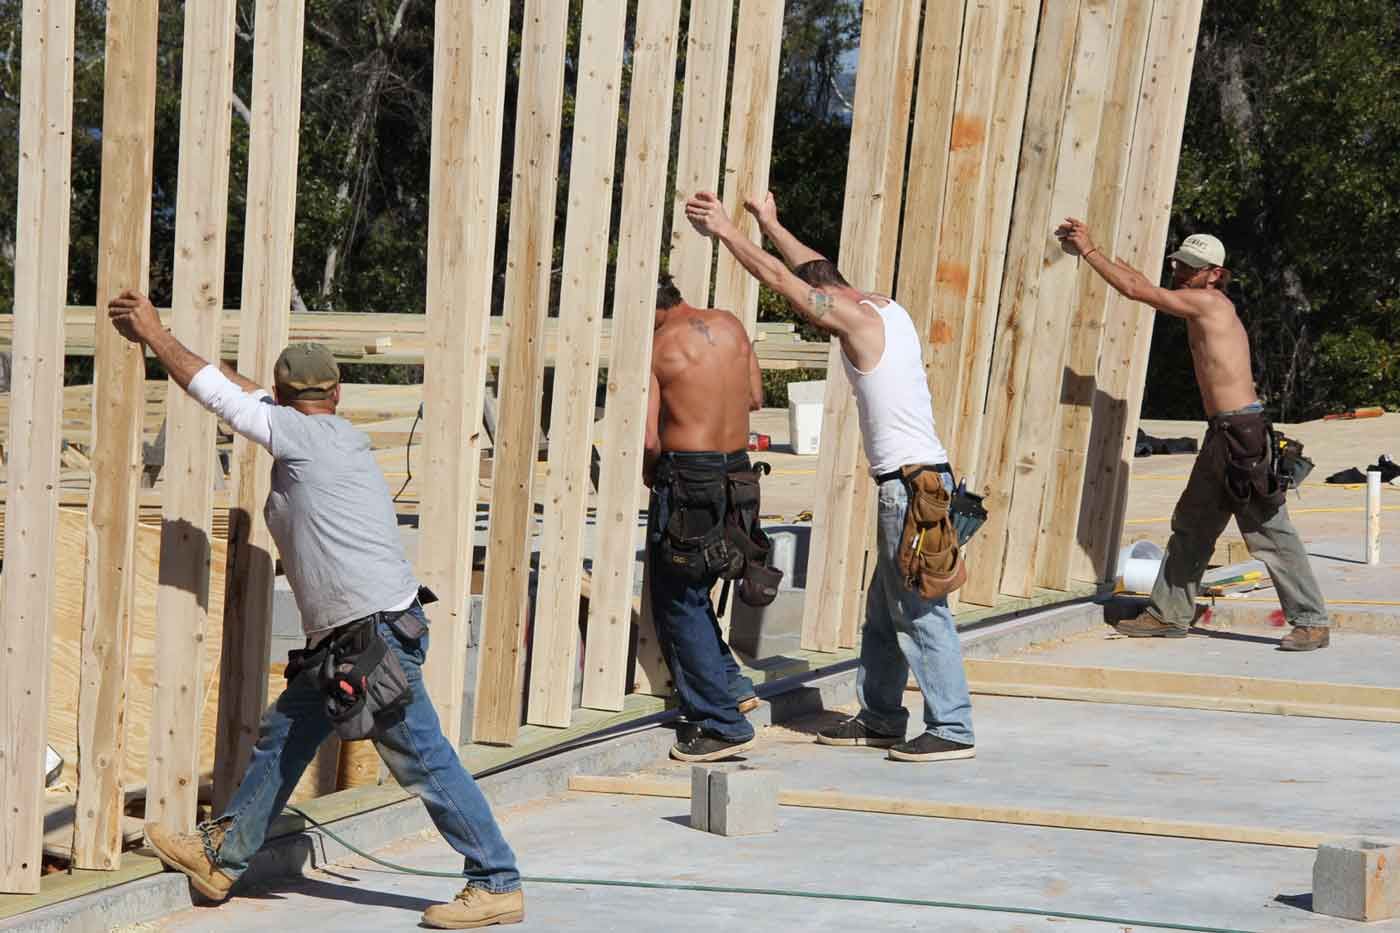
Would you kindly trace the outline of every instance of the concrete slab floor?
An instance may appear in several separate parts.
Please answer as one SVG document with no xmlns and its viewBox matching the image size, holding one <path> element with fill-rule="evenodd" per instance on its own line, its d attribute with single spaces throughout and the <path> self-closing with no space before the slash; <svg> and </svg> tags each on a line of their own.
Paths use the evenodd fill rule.
<svg viewBox="0 0 1400 933">
<path fill-rule="evenodd" d="M 1283 652 L 1276 645 L 1288 628 L 1232 628 L 1226 631 L 1201 630 L 1184 639 L 1134 639 L 1118 635 L 1107 627 L 1007 657 L 1007 659 L 1080 666 L 1138 669 L 1395 687 L 1400 685 L 1400 637 L 1337 631 L 1328 648 L 1305 653 Z"/>
<path fill-rule="evenodd" d="M 689 829 L 685 800 L 578 794 L 543 801 L 503 813 L 505 829 L 527 874 L 840 892 L 1033 908 L 1249 930 L 1346 930 L 1354 925 L 1308 912 L 1312 851 L 886 815 L 782 808 L 778 834 L 727 839 Z M 830 749 L 812 744 L 815 728 L 840 716 L 836 710 L 765 731 L 747 762 L 781 771 L 783 786 L 894 796 L 1400 837 L 1400 819 L 1387 788 L 1400 763 L 1400 726 L 979 696 L 974 702 L 980 752 L 975 760 L 933 765 L 895 764 L 873 749 Z M 734 894 L 707 894 L 535 884 L 527 888 L 526 930 L 709 930 L 742 927 L 757 930 L 1098 930 L 1124 927 L 993 913 Z M 425 905 L 455 892 L 454 880 L 407 877 L 352 864 L 210 908 L 184 912 L 152 928 L 164 930 L 252 931 L 295 925 L 344 931 L 412 928 Z M 416 867 L 451 871 L 460 863 L 439 838 L 403 840 L 382 855 Z M 687 767 L 659 760 L 649 772 L 684 780 Z M 918 694 L 906 698 L 917 722 Z M 1367 927 L 1400 931 L 1400 921 Z"/>
</svg>

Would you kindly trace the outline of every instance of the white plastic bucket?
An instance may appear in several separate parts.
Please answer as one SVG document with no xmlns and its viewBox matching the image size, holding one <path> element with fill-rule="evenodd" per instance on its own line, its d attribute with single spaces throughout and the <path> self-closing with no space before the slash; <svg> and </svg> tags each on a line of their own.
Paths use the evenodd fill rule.
<svg viewBox="0 0 1400 933">
<path fill-rule="evenodd" d="M 1160 559 L 1145 559 L 1131 558 L 1126 561 L 1121 573 L 1122 587 L 1124 591 L 1141 594 L 1150 594 L 1157 578 L 1162 563 Z"/>
<path fill-rule="evenodd" d="M 789 399 L 789 437 L 794 453 L 806 455 L 817 454 L 820 442 L 824 397 L 826 384 L 825 380 L 789 383 L 787 387 Z"/>
<path fill-rule="evenodd" d="M 1151 592 L 1165 554 L 1161 547 L 1150 541 L 1140 540 L 1122 548 L 1118 556 L 1116 575 L 1120 578 L 1122 590 L 1135 593 L 1147 594 Z"/>
</svg>

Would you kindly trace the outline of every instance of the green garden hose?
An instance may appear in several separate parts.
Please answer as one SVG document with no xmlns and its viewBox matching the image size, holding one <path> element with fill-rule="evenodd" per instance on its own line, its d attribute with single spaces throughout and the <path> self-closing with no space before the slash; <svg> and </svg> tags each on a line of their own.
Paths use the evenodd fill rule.
<svg viewBox="0 0 1400 933">
<path fill-rule="evenodd" d="M 542 876 L 522 876 L 522 881 L 531 884 L 608 887 L 801 898 L 1002 913 L 1094 922 L 1130 927 L 1141 927 L 1202 933 L 1255 933 L 1238 929 L 1154 921 L 1032 908 L 935 900 L 797 890 L 757 888 L 679 883 Z M 351 844 L 297 807 L 287 805 L 286 810 L 304 819 L 351 852 L 383 867 L 403 874 L 464 880 L 461 872 L 444 872 L 410 868 L 381 859 Z"/>
</svg>

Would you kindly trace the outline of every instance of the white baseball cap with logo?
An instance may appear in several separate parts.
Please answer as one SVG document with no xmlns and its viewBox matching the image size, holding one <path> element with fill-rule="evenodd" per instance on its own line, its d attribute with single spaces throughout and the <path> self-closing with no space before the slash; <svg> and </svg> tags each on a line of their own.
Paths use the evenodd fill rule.
<svg viewBox="0 0 1400 933">
<path fill-rule="evenodd" d="M 1197 269 L 1205 268 L 1210 266 L 1223 267 L 1225 263 L 1226 253 L 1222 242 L 1217 238 L 1208 234 L 1196 234 L 1189 237 L 1182 243 L 1180 248 L 1169 256 L 1169 259 L 1179 261 Z"/>
</svg>

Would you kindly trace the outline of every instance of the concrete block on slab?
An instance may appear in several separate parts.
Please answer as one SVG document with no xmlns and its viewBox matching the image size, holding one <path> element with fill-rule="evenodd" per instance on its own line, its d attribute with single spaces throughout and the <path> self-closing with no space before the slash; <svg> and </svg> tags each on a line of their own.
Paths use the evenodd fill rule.
<svg viewBox="0 0 1400 933">
<path fill-rule="evenodd" d="M 745 767 L 731 770 L 709 770 L 706 794 L 708 805 L 707 828 L 709 832 L 726 836 L 749 835 L 775 832 L 777 828 L 778 796 L 778 775 L 774 771 Z M 692 785 L 701 778 L 693 771 Z M 692 801 L 692 826 L 695 819 L 693 796 Z"/>
<path fill-rule="evenodd" d="M 692 767 L 691 798 L 691 813 L 690 824 L 692 828 L 708 832 L 710 828 L 709 808 L 710 804 L 709 791 L 711 768 L 701 765 L 697 765 Z"/>
<path fill-rule="evenodd" d="M 1400 843 L 1357 839 L 1319 846 L 1313 870 L 1313 911 L 1351 920 L 1366 921 L 1384 920 L 1400 915 Z"/>
</svg>

